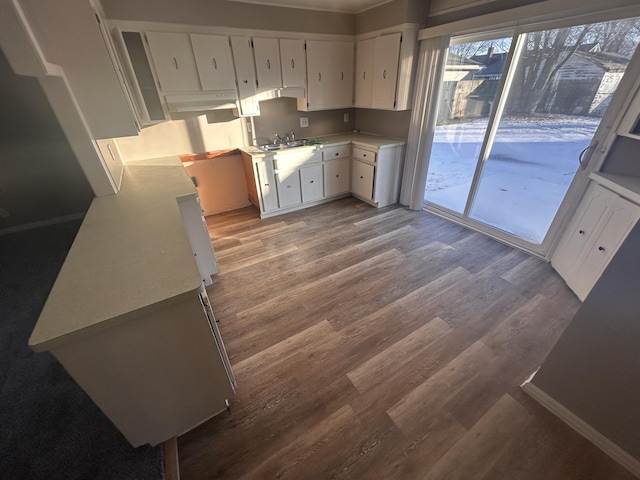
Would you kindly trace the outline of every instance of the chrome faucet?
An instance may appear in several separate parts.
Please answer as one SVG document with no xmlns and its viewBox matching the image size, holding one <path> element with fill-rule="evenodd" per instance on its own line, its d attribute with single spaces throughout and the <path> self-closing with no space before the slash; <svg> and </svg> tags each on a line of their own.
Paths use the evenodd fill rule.
<svg viewBox="0 0 640 480">
<path fill-rule="evenodd" d="M 275 135 L 274 144 L 281 143 L 279 144 L 285 143 L 283 139 L 281 138 L 279 134 L 276 133 Z"/>
</svg>

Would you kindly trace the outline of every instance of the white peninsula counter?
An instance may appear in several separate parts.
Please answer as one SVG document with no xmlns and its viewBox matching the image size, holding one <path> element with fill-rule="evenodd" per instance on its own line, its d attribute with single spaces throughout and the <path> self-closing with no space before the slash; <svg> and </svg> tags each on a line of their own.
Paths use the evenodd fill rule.
<svg viewBox="0 0 640 480">
<path fill-rule="evenodd" d="M 193 217 L 201 219 L 196 190 L 177 156 L 126 164 L 121 190 L 117 195 L 95 198 L 87 213 L 30 338 L 29 345 L 36 351 L 49 350 L 135 447 L 147 443 L 155 445 L 185 432 L 225 409 L 234 389 L 235 384 L 228 360 L 203 284 L 203 271 L 194 258 L 206 229 L 200 221 L 201 232 L 193 230 Z M 208 274 L 216 271 L 211 243 L 207 239 L 213 263 L 208 265 Z"/>
</svg>

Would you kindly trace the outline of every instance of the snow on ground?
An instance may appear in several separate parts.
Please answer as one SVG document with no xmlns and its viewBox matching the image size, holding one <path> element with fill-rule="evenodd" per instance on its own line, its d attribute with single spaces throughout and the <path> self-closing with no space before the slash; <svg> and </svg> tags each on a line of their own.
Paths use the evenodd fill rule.
<svg viewBox="0 0 640 480">
<path fill-rule="evenodd" d="M 542 241 L 554 216 L 579 165 L 578 158 L 581 151 L 588 146 L 599 123 L 600 118 L 569 116 L 547 116 L 543 117 L 503 117 L 488 159 L 484 166 L 480 183 L 470 217 L 536 243 Z M 477 119 L 454 124 L 437 126 L 430 161 L 425 200 L 462 213 L 470 188 L 487 124 L 487 119 Z"/>
</svg>

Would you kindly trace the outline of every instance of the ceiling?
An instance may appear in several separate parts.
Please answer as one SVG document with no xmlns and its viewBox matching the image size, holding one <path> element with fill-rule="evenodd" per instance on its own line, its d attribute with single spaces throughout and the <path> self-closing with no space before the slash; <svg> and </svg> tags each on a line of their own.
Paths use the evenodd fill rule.
<svg viewBox="0 0 640 480">
<path fill-rule="evenodd" d="M 305 9 L 355 14 L 383 4 L 388 3 L 393 0 L 270 0 L 227 0 L 232 2 L 258 4 L 272 6 L 287 7 Z"/>
</svg>

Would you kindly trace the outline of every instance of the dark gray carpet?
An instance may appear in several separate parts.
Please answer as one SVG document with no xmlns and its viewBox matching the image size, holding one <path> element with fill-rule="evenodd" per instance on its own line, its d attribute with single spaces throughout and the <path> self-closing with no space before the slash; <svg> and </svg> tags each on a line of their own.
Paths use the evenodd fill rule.
<svg viewBox="0 0 640 480">
<path fill-rule="evenodd" d="M 110 480 L 151 480 L 164 478 L 162 448 L 145 446 L 134 449 L 49 353 L 35 353 L 27 346 L 27 341 L 80 224 L 79 220 L 0 237 L 0 478 L 7 480 L 20 479 L 41 480 L 73 479 Z"/>
</svg>

